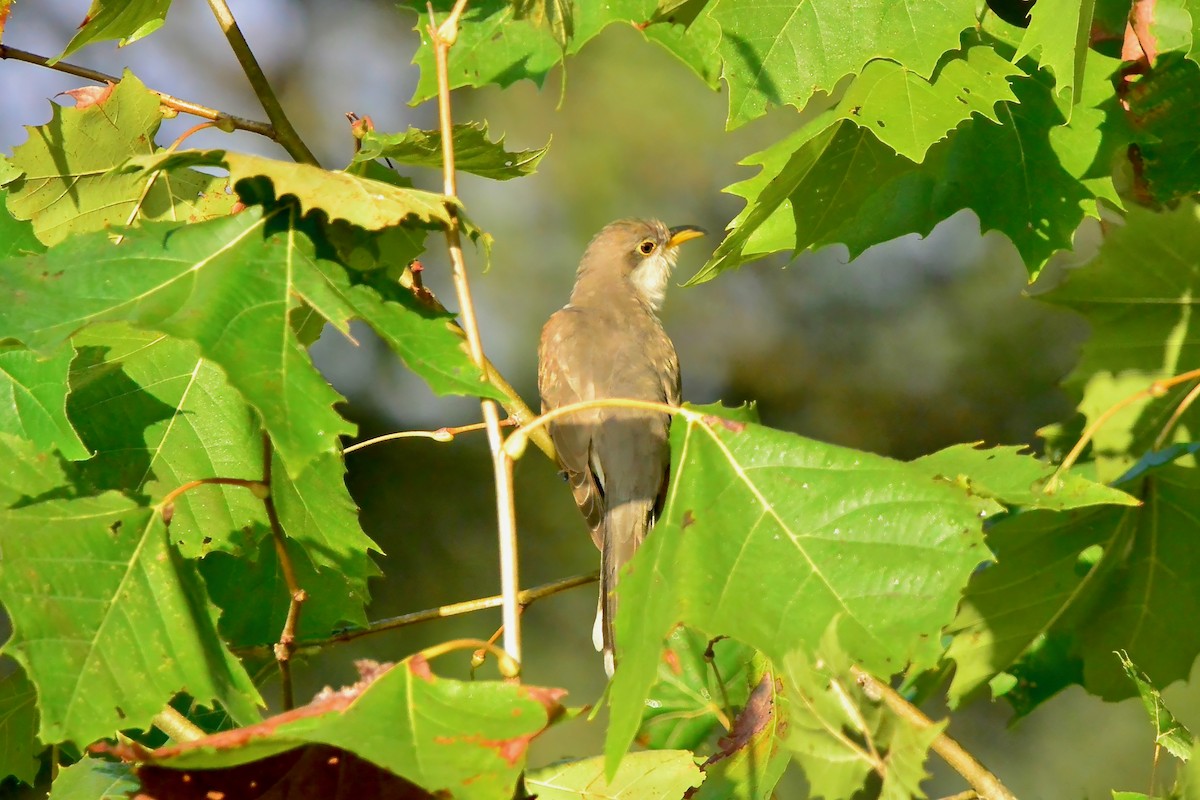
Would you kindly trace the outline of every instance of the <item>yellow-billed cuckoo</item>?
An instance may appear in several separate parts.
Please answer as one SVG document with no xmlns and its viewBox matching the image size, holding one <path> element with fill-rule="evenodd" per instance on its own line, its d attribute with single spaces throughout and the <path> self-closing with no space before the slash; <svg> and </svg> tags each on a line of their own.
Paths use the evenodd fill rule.
<svg viewBox="0 0 1200 800">
<path fill-rule="evenodd" d="M 539 348 L 539 386 L 543 412 L 580 401 L 613 398 L 680 404 L 680 375 L 677 354 L 657 315 L 680 244 L 705 233 L 694 225 L 668 228 L 659 221 L 621 220 L 604 227 L 590 242 L 581 260 L 569 304 L 551 316 L 542 331 Z M 605 669 L 611 677 L 614 667 L 613 625 L 617 574 L 645 538 L 664 500 L 669 468 L 668 431 L 671 417 L 663 412 L 606 407 L 571 413 L 549 424 L 549 431 L 578 506 L 601 553 L 600 601 L 593 636 L 597 649 L 604 651 Z"/>
</svg>

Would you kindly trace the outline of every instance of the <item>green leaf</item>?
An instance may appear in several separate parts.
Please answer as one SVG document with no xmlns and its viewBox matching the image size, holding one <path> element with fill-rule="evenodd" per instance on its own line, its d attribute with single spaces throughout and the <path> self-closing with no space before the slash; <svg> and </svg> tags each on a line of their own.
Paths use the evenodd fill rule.
<svg viewBox="0 0 1200 800">
<path fill-rule="evenodd" d="M 1082 90 L 1082 80 L 1088 55 L 1095 0 L 1041 0 L 1032 6 L 1030 13 L 1031 21 L 1013 59 L 1017 61 L 1028 55 L 1037 53 L 1039 65 L 1048 69 L 1054 74 L 1057 94 L 1071 92 L 1065 99 L 1064 107 L 1068 109 L 1079 101 Z"/>
<path fill-rule="evenodd" d="M 574 0 L 513 0 L 515 20 L 528 20 L 538 28 L 547 27 L 560 47 L 565 49 L 569 41 L 574 35 Z"/>
<path fill-rule="evenodd" d="M 117 763 L 89 757 L 61 770 L 51 789 L 49 800 L 125 800 L 139 789 L 139 783 L 134 775 L 134 766 L 126 763 Z"/>
<path fill-rule="evenodd" d="M 1004 446 L 982 449 L 976 445 L 960 444 L 917 459 L 911 462 L 936 479 L 946 481 L 982 498 L 994 499 L 1001 504 L 1029 509 L 1040 508 L 1062 510 L 1087 506 L 1112 504 L 1135 506 L 1140 503 L 1137 499 L 1119 489 L 1089 480 L 1072 471 L 1061 477 L 1057 485 L 1046 489 L 1056 468 L 1023 451 L 1023 446 Z"/>
<path fill-rule="evenodd" d="M 130 44 L 152 33 L 164 24 L 172 0 L 93 0 L 83 23 L 64 51 L 55 60 L 66 58 L 72 53 L 91 43 L 108 40 L 119 39 L 119 46 Z"/>
<path fill-rule="evenodd" d="M 710 260 L 688 283 L 699 283 L 767 253 L 844 243 L 853 258 L 871 246 L 909 233 L 927 234 L 938 222 L 963 209 L 975 210 L 984 231 L 996 229 L 1011 239 L 1033 276 L 1053 253 L 1070 247 L 1076 228 L 1085 216 L 1098 214 L 1096 197 L 1115 198 L 1107 161 L 1123 138 L 1123 129 L 1108 120 L 1117 110 L 1080 107 L 1068 129 L 1044 77 L 1013 79 L 1011 89 L 1019 103 L 1003 103 L 995 110 L 1000 126 L 976 116 L 963 123 L 947 140 L 931 146 L 920 166 L 899 155 L 863 129 L 828 113 L 815 118 L 793 135 L 744 161 L 764 167 L 758 175 L 728 188 L 749 201 Z M 1108 76 L 1097 68 L 1094 86 L 1085 87 L 1085 102 L 1093 101 Z M 1118 62 L 1096 59 L 1106 67 Z"/>
<path fill-rule="evenodd" d="M 1179 723 L 1166 706 L 1158 689 L 1148 681 L 1123 651 L 1116 654 L 1126 675 L 1135 686 L 1151 721 L 1155 727 L 1155 746 L 1160 746 L 1185 763 L 1191 756 L 1194 745 L 1193 737 L 1186 727 Z"/>
<path fill-rule="evenodd" d="M 878 60 L 870 62 L 849 87 L 837 106 L 837 114 L 872 132 L 882 142 L 913 162 L 921 162 L 930 146 L 943 139 L 960 124 L 975 114 L 998 123 L 995 107 L 998 102 L 1016 100 L 1009 87 L 1008 78 L 1023 74 L 989 46 L 974 45 L 942 62 L 929 80 L 892 61 Z"/>
<path fill-rule="evenodd" d="M 340 452 L 338 437 L 355 429 L 331 408 L 341 398 L 315 369 L 289 323 L 289 313 L 306 303 L 343 331 L 354 312 L 317 265 L 311 242 L 295 228 L 294 211 L 284 209 L 265 214 L 253 207 L 233 217 L 178 227 L 152 224 L 131 232 L 120 246 L 109 246 L 102 235 L 75 237 L 40 256 L 0 263 L 0 291 L 22 298 L 0 310 L 0 336 L 12 336 L 39 350 L 51 348 L 86 325 L 120 320 L 198 343 L 201 355 L 221 367 L 232 386 L 256 409 L 293 478 L 321 454 Z"/>
<path fill-rule="evenodd" d="M 944 0 L 935 4 L 913 0 L 869 0 L 863 3 L 846 3 L 839 0 L 810 0 L 782 5 L 772 0 L 716 0 L 701 12 L 720 26 L 721 36 L 718 47 L 730 93 L 728 126 L 734 128 L 764 114 L 770 106 L 788 104 L 802 109 L 816 91 L 830 92 L 844 76 L 857 72 L 874 59 L 888 59 L 923 77 L 929 77 L 944 53 L 958 48 L 961 32 L 975 25 L 975 3 L 970 0 Z"/>
<path fill-rule="evenodd" d="M 0 258 L 44 252 L 46 248 L 37 238 L 32 224 L 25 220 L 18 220 L 9 213 L 6 206 L 7 190 L 0 190 Z M 0 183 L 4 179 L 0 177 Z M 19 169 L 16 174 L 20 174 Z"/>
<path fill-rule="evenodd" d="M 153 177 L 112 171 L 131 157 L 155 153 L 154 138 L 162 119 L 158 98 L 128 71 L 110 93 L 84 108 L 65 108 L 52 104 L 53 116 L 48 124 L 30 129 L 30 140 L 14 149 L 12 163 L 25 174 L 9 185 L 8 209 L 16 218 L 32 220 L 37 237 L 46 244 L 56 244 L 72 234 L 130 225 L 139 220 L 194 221 L 228 213 L 234 199 L 222 192 L 224 180 L 189 169 Z"/>
<path fill-rule="evenodd" d="M 392 666 L 360 661 L 367 674 L 353 687 L 322 693 L 309 705 L 255 726 L 253 737 L 239 730 L 156 751 L 147 763 L 178 770 L 215 769 L 247 763 L 308 744 L 326 744 L 351 752 L 429 791 L 467 800 L 506 800 L 513 796 L 514 787 L 525 764 L 527 746 L 563 711 L 558 703 L 563 691 L 492 681 L 461 682 L 435 676 L 420 654 Z"/>
<path fill-rule="evenodd" d="M 739 707 L 745 704 L 747 693 L 746 672 L 750 665 L 752 651 L 735 641 L 726 638 L 713 644 L 711 664 L 708 655 L 709 637 L 682 626 L 671 632 L 659 664 L 656 682 L 650 690 L 638 735 L 639 744 L 656 750 L 673 749 L 697 750 L 725 716 L 724 703 Z"/>
<path fill-rule="evenodd" d="M 160 514 L 111 491 L 96 496 L 28 502 L 0 510 L 0 599 L 11 618 L 14 632 L 3 651 L 16 659 L 37 688 L 40 717 L 39 739 L 46 743 L 72 742 L 81 747 L 120 728 L 145 728 L 174 694 L 185 689 L 201 703 L 219 701 L 238 719 L 254 719 L 259 698 L 253 684 L 217 634 L 216 616 L 193 564 L 182 559 L 169 544 Z M 6 461 L 31 461 L 36 456 L 18 441 L 0 437 Z M 54 492 L 66 480 L 59 470 L 43 465 L 41 493 Z"/>
<path fill-rule="evenodd" d="M 504 88 L 521 80 L 529 80 L 540 87 L 551 70 L 563 62 L 564 56 L 576 53 L 611 23 L 628 22 L 640 25 L 649 22 L 656 8 L 655 0 L 612 0 L 602 3 L 591 2 L 575 3 L 573 19 L 574 35 L 562 46 L 549 26 L 538 25 L 532 18 L 516 19 L 516 4 L 510 0 L 482 0 L 468 6 L 460 21 L 458 37 L 449 54 L 448 75 L 450 88 L 496 85 Z M 418 16 L 415 30 L 421 35 L 421 44 L 412 62 L 420 68 L 420 77 L 410 104 L 414 106 L 437 95 L 437 86 L 434 54 L 427 28 L 426 3 L 409 1 Z M 453 0 L 439 0 L 433 4 L 441 22 L 453 4 Z M 560 3 L 564 0 L 532 0 L 536 2 Z"/>
<path fill-rule="evenodd" d="M 694 71 L 699 78 L 713 90 L 718 90 L 721 73 L 721 61 L 717 50 L 721 37 L 721 27 L 709 17 L 686 19 L 685 7 L 656 12 L 649 25 L 641 26 L 643 35 L 647 40 L 658 44 Z M 690 0 L 684 7 L 703 6 L 705 0 Z"/>
<path fill-rule="evenodd" d="M 221 150 L 185 150 L 128 160 L 120 172 L 136 174 L 144 170 L 153 174 L 174 174 L 190 166 L 222 166 L 229 170 L 229 180 L 250 204 L 265 199 L 242 182 L 261 177 L 271 183 L 276 199 L 289 195 L 296 198 L 303 213 L 319 208 L 332 220 L 344 220 L 369 231 L 404 224 L 432 227 L 446 225 L 449 220 L 447 205 L 459 206 L 458 202 L 442 195 L 376 180 L 348 172 L 326 170 L 307 164 L 280 161 L 259 156 Z M 481 233 L 468 225 L 467 230 L 475 239 Z"/>
<path fill-rule="evenodd" d="M 1154 38 L 1155 44 L 1159 55 L 1174 52 L 1195 59 L 1196 55 L 1193 49 L 1195 37 L 1195 18 L 1189 8 L 1190 0 L 1157 0 L 1150 25 L 1150 31 Z"/>
<path fill-rule="evenodd" d="M 218 552 L 204 557 L 199 566 L 213 602 L 223 610 L 219 628 L 224 639 L 237 646 L 270 645 L 278 641 L 289 610 L 290 594 L 269 529 L 259 527 L 252 533 L 258 542 L 251 542 L 241 558 Z M 317 569 L 308 555 L 309 551 L 290 538 L 286 542 L 297 583 L 307 594 L 296 631 L 298 639 L 323 638 L 344 627 L 362 628 L 367 625 L 365 606 L 369 599 L 365 571 L 378 575 L 364 549 L 351 572 L 344 573 L 332 568 Z M 245 613 L 246 607 L 254 607 L 254 613 Z"/>
<path fill-rule="evenodd" d="M 1200 366 L 1200 334 L 1195 329 L 1200 280 L 1200 206 L 1187 199 L 1175 209 L 1158 214 L 1136 207 L 1129 208 L 1125 224 L 1109 231 L 1094 262 L 1072 273 L 1066 282 L 1041 298 L 1083 313 L 1091 328 L 1092 336 L 1084 345 L 1079 363 L 1063 384 L 1080 399 L 1079 409 L 1092 423 L 1117 403 L 1133 397 L 1095 432 L 1091 450 L 1100 480 L 1115 480 L 1148 451 L 1200 439 L 1200 411 L 1191 405 L 1169 429 L 1168 420 L 1190 387 L 1180 386 L 1162 396 L 1132 397 L 1155 382 Z"/>
<path fill-rule="evenodd" d="M 617 614 L 618 666 L 612 689 L 612 718 L 605 752 L 610 770 L 631 742 L 657 669 L 662 638 L 680 621 L 710 635 L 727 634 L 758 650 L 776 663 L 793 650 L 816 647 L 829 619 L 841 614 L 843 640 L 848 652 L 867 669 L 891 675 L 917 655 L 938 647 L 939 630 L 951 619 L 970 572 L 991 556 L 982 543 L 980 510 L 967 494 L 927 477 L 919 468 L 870 454 L 826 445 L 769 428 L 684 412 L 672 424 L 672 483 L 663 515 L 631 563 L 619 589 L 622 609 L 636 609 L 638 614 Z"/>
<path fill-rule="evenodd" d="M 532 174 L 549 148 L 549 144 L 539 149 L 511 152 L 504 150 L 504 136 L 493 142 L 488 137 L 487 123 L 468 123 L 454 126 L 452 139 L 455 165 L 458 170 L 498 180 L 504 180 Z M 387 158 L 400 163 L 438 168 L 442 167 L 442 139 L 439 131 L 427 131 L 411 128 L 403 134 L 366 133 L 360 141 L 360 147 L 351 164 L 383 158 Z"/>
<path fill-rule="evenodd" d="M 766 660 L 758 656 L 750 673 L 753 686 L 745 706 L 737 717 L 729 734 L 719 741 L 720 749 L 702 764 L 704 782 L 694 796 L 698 800 L 766 800 L 774 796 L 774 791 L 790 759 L 789 753 L 781 747 L 783 736 L 787 729 L 786 704 L 779 695 L 775 674 L 767 670 Z"/>
<path fill-rule="evenodd" d="M 37 741 L 38 719 L 36 704 L 36 691 L 20 669 L 7 660 L 0 660 L 0 666 L 6 673 L 0 680 L 0 783 L 9 775 L 28 785 L 33 785 L 41 764 L 37 757 L 41 747 Z"/>
<path fill-rule="evenodd" d="M 253 413 L 214 363 L 201 357 L 195 344 L 118 324 L 92 326 L 73 338 L 78 355 L 71 367 L 68 413 L 76 420 L 84 442 L 96 456 L 76 466 L 70 478 L 80 494 L 97 494 L 110 489 L 155 502 L 189 481 L 215 477 L 261 479 L 262 435 Z M 262 502 L 241 487 L 211 485 L 194 488 L 175 499 L 170 531 L 172 540 L 186 557 L 197 557 L 213 550 L 236 551 L 240 545 L 232 536 L 246 526 L 267 524 Z"/>
<path fill-rule="evenodd" d="M 533 771 L 527 775 L 525 781 L 527 788 L 541 800 L 618 800 L 674 800 L 685 795 L 689 788 L 701 785 L 703 777 L 690 752 L 685 750 L 658 750 L 631 754 L 623 761 L 615 776 L 609 779 L 605 777 L 603 756 L 548 767 Z"/>
<path fill-rule="evenodd" d="M 1182 621 L 1200 613 L 1200 558 L 1192 545 L 1193 516 L 1189 508 L 1200 486 L 1197 470 L 1172 464 L 1153 470 L 1129 488 L 1145 502 L 1142 508 L 1109 508 L 1061 513 L 1037 511 L 1017 514 L 997 522 L 989 531 L 988 540 L 999 562 L 974 575 L 951 630 L 954 636 L 947 655 L 958 663 L 948 695 L 956 703 L 1002 670 L 1019 675 L 1032 671 L 1057 676 L 1055 684 L 1019 706 L 1023 714 L 1069 681 L 1081 680 L 1089 691 L 1111 700 L 1132 696 L 1134 689 L 1111 654 L 1123 649 L 1157 686 L 1185 678 L 1200 648 L 1200 635 Z"/>
<path fill-rule="evenodd" d="M 91 455 L 68 420 L 66 410 L 68 385 L 67 375 L 75 350 L 65 344 L 44 359 L 20 346 L 0 346 L 0 431 L 30 440 L 40 449 L 48 452 L 58 450 L 66 459 L 77 460 L 87 459 Z"/>
<path fill-rule="evenodd" d="M 919 730 L 912 723 L 884 710 L 877 701 L 868 697 L 850 675 L 850 660 L 836 643 L 836 620 L 830 626 L 816 655 L 809 657 L 798 651 L 783 659 L 783 692 L 789 711 L 784 743 L 804 770 L 813 797 L 839 798 L 857 796 L 872 771 L 881 779 L 877 797 L 888 800 L 909 800 L 914 797 L 924 797 L 919 784 L 927 777 L 924 766 L 931 743 L 945 729 L 945 721 Z"/>
<path fill-rule="evenodd" d="M 1139 189 L 1155 202 L 1170 203 L 1200 191 L 1200 151 L 1190 124 L 1200 113 L 1200 64 L 1177 54 L 1168 54 L 1159 58 L 1153 68 L 1131 85 L 1124 98 L 1129 105 L 1128 119 L 1135 132 L 1140 160 Z"/>
</svg>

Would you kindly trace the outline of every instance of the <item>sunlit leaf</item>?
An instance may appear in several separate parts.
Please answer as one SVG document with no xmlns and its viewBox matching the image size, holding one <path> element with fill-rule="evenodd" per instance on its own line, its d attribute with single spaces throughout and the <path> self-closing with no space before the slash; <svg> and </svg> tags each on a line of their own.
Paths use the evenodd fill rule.
<svg viewBox="0 0 1200 800">
<path fill-rule="evenodd" d="M 1178 721 L 1167 707 L 1158 689 L 1147 680 L 1125 653 L 1118 651 L 1117 656 L 1127 676 L 1135 685 L 1151 722 L 1155 728 L 1155 746 L 1161 746 L 1177 758 L 1185 762 L 1190 759 L 1194 745 L 1193 737 L 1189 730 Z"/>
<path fill-rule="evenodd" d="M 526 777 L 525 784 L 541 800 L 578 800 L 585 797 L 589 800 L 672 800 L 684 796 L 688 789 L 700 785 L 703 777 L 691 753 L 685 750 L 657 750 L 632 754 L 623 761 L 615 776 L 607 780 L 604 773 L 604 758 L 598 757 L 562 764 L 533 771 Z"/>
<path fill-rule="evenodd" d="M 132 43 L 150 34 L 162 26 L 171 4 L 171 0 L 93 0 L 84 21 L 59 58 L 63 58 L 89 44 L 100 41 L 119 39 L 120 47 Z"/>
<path fill-rule="evenodd" d="M 66 458 L 74 460 L 86 459 L 91 455 L 66 417 L 67 374 L 75 351 L 65 344 L 45 358 L 19 346 L 0 346 L 0 431 L 28 439 L 46 452 L 58 450 Z"/>
<path fill-rule="evenodd" d="M 454 125 L 452 141 L 455 167 L 459 170 L 499 180 L 505 180 L 533 173 L 550 145 L 534 150 L 510 152 L 504 149 L 504 136 L 495 141 L 489 140 L 487 123 Z M 427 131 L 410 128 L 406 133 L 389 134 L 367 132 L 360 141 L 360 148 L 353 159 L 354 163 L 382 158 L 400 163 L 438 168 L 442 167 L 442 139 L 439 131 Z"/>
</svg>

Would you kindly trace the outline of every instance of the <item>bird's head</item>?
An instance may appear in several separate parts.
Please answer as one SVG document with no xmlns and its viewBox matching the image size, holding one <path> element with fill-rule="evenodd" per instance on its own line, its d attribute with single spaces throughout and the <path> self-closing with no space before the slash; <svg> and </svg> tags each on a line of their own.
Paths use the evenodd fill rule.
<svg viewBox="0 0 1200 800">
<path fill-rule="evenodd" d="M 621 220 L 608 225 L 597 234 L 589 245 L 580 264 L 579 277 L 595 272 L 603 280 L 628 280 L 645 303 L 655 311 L 661 307 L 670 273 L 675 265 L 679 244 L 704 235 L 705 231 L 699 227 L 688 225 L 669 228 L 658 220 Z"/>
</svg>

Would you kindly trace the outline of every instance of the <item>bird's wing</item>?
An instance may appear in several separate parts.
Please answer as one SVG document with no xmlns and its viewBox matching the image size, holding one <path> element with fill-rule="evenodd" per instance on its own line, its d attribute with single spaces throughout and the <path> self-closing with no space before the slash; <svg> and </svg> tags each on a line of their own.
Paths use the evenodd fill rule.
<svg viewBox="0 0 1200 800">
<path fill-rule="evenodd" d="M 567 476 L 576 503 L 584 517 L 596 546 L 602 548 L 603 498 L 603 476 L 593 468 L 592 445 L 597 425 L 598 411 L 582 411 L 549 424 L 549 431 L 557 453 L 560 466 Z M 539 362 L 538 381 L 543 413 L 572 403 L 595 398 L 594 383 L 587 377 L 567 368 L 567 364 L 577 361 L 576 350 L 583 345 L 577 333 L 579 311 L 568 307 L 554 313 L 544 327 L 539 345 Z"/>
</svg>

